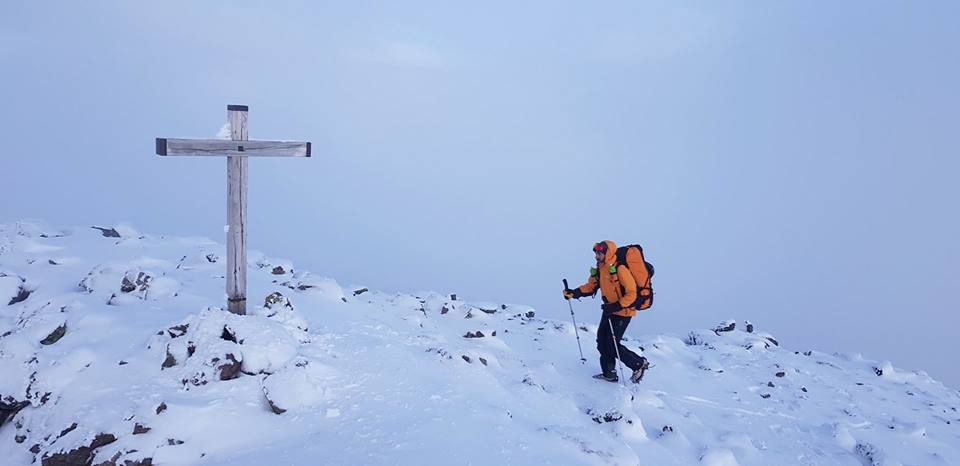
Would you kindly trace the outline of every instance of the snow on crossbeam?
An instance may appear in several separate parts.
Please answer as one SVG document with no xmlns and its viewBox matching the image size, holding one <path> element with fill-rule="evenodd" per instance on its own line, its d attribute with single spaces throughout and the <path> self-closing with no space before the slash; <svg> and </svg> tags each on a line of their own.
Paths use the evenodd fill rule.
<svg viewBox="0 0 960 466">
<path fill-rule="evenodd" d="M 311 142 L 283 141 L 238 141 L 214 139 L 192 139 L 156 138 L 156 154 L 163 156 L 237 156 L 248 157 L 252 156 L 275 157 L 311 157 Z"/>
</svg>

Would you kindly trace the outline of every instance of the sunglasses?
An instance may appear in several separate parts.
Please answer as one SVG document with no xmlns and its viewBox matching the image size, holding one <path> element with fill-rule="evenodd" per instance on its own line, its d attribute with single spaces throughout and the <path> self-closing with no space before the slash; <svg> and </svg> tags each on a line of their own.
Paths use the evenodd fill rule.
<svg viewBox="0 0 960 466">
<path fill-rule="evenodd" d="M 607 251 L 607 245 L 604 243 L 598 243 L 593 247 L 593 251 L 598 254 L 605 254 Z"/>
</svg>

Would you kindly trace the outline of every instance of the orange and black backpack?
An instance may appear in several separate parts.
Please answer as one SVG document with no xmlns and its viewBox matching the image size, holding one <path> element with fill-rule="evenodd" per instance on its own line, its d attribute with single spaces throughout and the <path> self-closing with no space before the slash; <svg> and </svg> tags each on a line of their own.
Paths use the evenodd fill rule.
<svg viewBox="0 0 960 466">
<path fill-rule="evenodd" d="M 655 270 L 653 265 L 645 260 L 643 250 L 640 245 L 634 244 L 617 248 L 616 254 L 617 260 L 617 265 L 626 265 L 637 283 L 637 289 L 638 295 L 636 305 L 636 310 L 644 310 L 648 309 L 652 306 L 654 294 L 652 288 L 652 280 Z"/>
</svg>

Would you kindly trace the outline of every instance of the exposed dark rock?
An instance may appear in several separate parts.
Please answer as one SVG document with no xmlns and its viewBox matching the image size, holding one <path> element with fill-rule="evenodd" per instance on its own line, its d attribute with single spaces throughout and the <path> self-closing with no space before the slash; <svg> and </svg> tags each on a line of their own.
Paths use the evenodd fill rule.
<svg viewBox="0 0 960 466">
<path fill-rule="evenodd" d="M 664 433 L 673 432 L 674 430 L 672 426 L 668 425 L 664 425 L 662 429 L 663 434 Z"/>
<path fill-rule="evenodd" d="M 149 288 L 149 284 L 153 277 L 145 272 L 139 271 L 127 271 L 123 277 L 120 290 L 124 293 L 129 293 L 135 291 L 145 291 Z M 134 276 L 134 272 L 136 272 L 136 276 Z"/>
<path fill-rule="evenodd" d="M 769 398 L 772 396 L 769 394 L 761 394 L 760 396 L 765 399 Z"/>
<path fill-rule="evenodd" d="M 136 423 L 134 427 L 133 434 L 133 435 L 137 435 L 144 434 L 150 431 L 152 429 L 139 423 Z"/>
<path fill-rule="evenodd" d="M 272 412 L 279 415 L 285 413 L 287 410 L 276 405 L 270 397 L 267 389 L 263 386 L 263 392 L 270 408 Z"/>
<path fill-rule="evenodd" d="M 478 307 L 476 308 L 483 312 L 489 314 L 493 314 L 497 312 L 497 310 L 496 308 L 492 309 L 487 309 Z"/>
<path fill-rule="evenodd" d="M 457 299 L 457 295 L 455 294 L 451 294 L 450 297 L 451 300 L 456 301 Z"/>
<path fill-rule="evenodd" d="M 808 392 L 808 389 L 805 387 L 801 387 L 801 390 L 804 392 Z"/>
<path fill-rule="evenodd" d="M 467 332 L 464 336 L 464 338 L 482 338 L 485 336 L 481 331 L 477 331 L 475 332 Z"/>
<path fill-rule="evenodd" d="M 189 343 L 188 341 L 187 352 L 187 356 L 188 358 L 193 356 L 194 353 L 195 355 L 196 350 L 196 346 L 194 342 L 190 341 Z"/>
<path fill-rule="evenodd" d="M 721 332 L 728 332 L 733 331 L 736 327 L 736 321 L 723 322 L 722 324 L 714 329 L 714 332 L 718 334 Z"/>
<path fill-rule="evenodd" d="M 751 322 L 747 321 L 746 323 L 745 321 L 746 328 L 746 332 L 751 333 L 753 333 L 754 329 L 754 325 Z"/>
<path fill-rule="evenodd" d="M 57 342 L 65 335 L 67 329 L 66 322 L 57 327 L 54 331 L 41 341 L 41 345 L 51 345 Z"/>
<path fill-rule="evenodd" d="M 217 367 L 219 374 L 220 380 L 230 380 L 239 377 L 241 370 L 241 364 L 231 352 L 225 355 L 226 362 L 225 363 Z"/>
<path fill-rule="evenodd" d="M 22 409 L 30 404 L 29 401 L 17 401 L 8 395 L 7 397 L 3 397 L 0 401 L 0 427 L 4 424 L 6 420 L 12 418 Z"/>
<path fill-rule="evenodd" d="M 118 439 L 112 434 L 102 433 L 97 435 L 91 444 L 91 449 L 96 449 L 114 442 Z"/>
<path fill-rule="evenodd" d="M 48 264 L 51 265 L 60 265 L 59 263 L 51 259 L 48 259 Z"/>
<path fill-rule="evenodd" d="M 16 443 L 21 444 L 25 441 L 27 437 L 25 435 L 17 434 L 14 439 Z"/>
<path fill-rule="evenodd" d="M 535 312 L 533 311 L 528 311 L 525 315 L 526 318 L 532 318 L 535 316 Z"/>
<path fill-rule="evenodd" d="M 166 353 L 166 357 L 161 366 L 162 369 L 169 368 L 174 366 L 178 363 L 177 362 L 174 356 L 170 353 L 168 348 Z"/>
<path fill-rule="evenodd" d="M 617 411 L 612 411 L 601 414 L 595 414 L 592 410 L 588 410 L 587 414 L 592 416 L 592 419 L 599 424 L 607 422 L 615 422 L 621 420 L 623 417 L 623 415 Z"/>
<path fill-rule="evenodd" d="M 874 367 L 873 369 L 877 376 L 881 376 L 883 375 L 883 371 L 882 369 L 878 367 Z"/>
<path fill-rule="evenodd" d="M 776 377 L 781 378 L 785 376 L 785 372 L 781 371 L 775 374 Z"/>
<path fill-rule="evenodd" d="M 445 314 L 449 312 L 449 308 L 445 305 L 441 307 L 441 314 Z"/>
<path fill-rule="evenodd" d="M 129 363 L 126 361 L 122 360 L 118 362 L 118 365 L 123 366 L 123 365 L 127 365 Z"/>
<path fill-rule="evenodd" d="M 30 449 L 29 451 L 36 455 L 40 453 L 40 448 L 41 448 L 39 444 L 34 444 Z"/>
<path fill-rule="evenodd" d="M 469 356 L 463 355 L 462 354 L 461 358 L 467 362 L 467 363 L 471 363 L 471 358 Z"/>
<path fill-rule="evenodd" d="M 158 415 L 163 412 L 167 409 L 167 404 L 166 406 L 165 402 L 161 402 L 160 406 L 159 404 L 155 411 L 157 415 Z"/>
<path fill-rule="evenodd" d="M 169 334 L 171 338 L 176 338 L 182 336 L 187 333 L 190 324 L 179 324 L 181 325 L 174 326 L 167 329 L 167 333 Z"/>
<path fill-rule="evenodd" d="M 491 335 L 491 336 L 495 336 L 493 337 L 497 336 L 497 332 L 498 331 L 494 330 Z"/>
<path fill-rule="evenodd" d="M 61 431 L 57 438 L 61 438 L 78 427 L 78 423 L 71 423 L 73 424 L 62 431 Z"/>
<path fill-rule="evenodd" d="M 779 346 L 779 342 L 775 339 L 772 337 L 766 337 L 766 341 L 767 340 L 772 343 L 776 346 Z"/>
<path fill-rule="evenodd" d="M 183 441 L 178 439 L 176 439 L 168 438 L 167 441 L 168 445 L 172 446 L 176 445 L 180 445 L 186 442 Z"/>
<path fill-rule="evenodd" d="M 775 387 L 775 385 L 771 382 L 769 380 L 767 386 L 771 388 Z"/>
<path fill-rule="evenodd" d="M 483 365 L 486 366 L 488 365 L 488 363 L 486 359 L 481 357 L 479 358 L 478 358 Z"/>
<path fill-rule="evenodd" d="M 363 288 L 353 291 L 353 295 L 356 296 L 357 296 L 364 293 L 369 291 L 368 288 Z"/>
<path fill-rule="evenodd" d="M 94 451 L 101 447 L 116 441 L 116 437 L 111 434 L 98 434 L 89 446 L 82 446 L 69 451 L 56 453 L 45 457 L 41 460 L 42 466 L 86 466 L 91 464 L 94 458 Z M 38 454 L 40 450 L 39 445 L 35 445 L 37 451 L 34 454 Z"/>
<path fill-rule="evenodd" d="M 287 272 L 286 271 L 282 266 L 277 266 L 272 269 L 271 273 L 274 275 L 283 275 Z"/>
<path fill-rule="evenodd" d="M 204 257 L 211 263 L 215 263 L 220 259 L 217 255 L 213 253 L 209 253 Z"/>
<path fill-rule="evenodd" d="M 8 305 L 13 305 L 25 301 L 31 295 L 32 291 L 27 289 L 22 285 L 21 285 L 18 291 L 18 294 L 12 298 L 8 303 Z"/>
<path fill-rule="evenodd" d="M 224 326 L 221 336 L 221 339 L 235 343 L 238 343 L 235 333 L 228 328 L 230 327 Z"/>
<path fill-rule="evenodd" d="M 111 228 L 104 228 L 94 226 L 90 228 L 96 229 L 101 231 L 102 236 L 107 237 L 120 238 L 121 236 L 115 229 Z"/>
</svg>

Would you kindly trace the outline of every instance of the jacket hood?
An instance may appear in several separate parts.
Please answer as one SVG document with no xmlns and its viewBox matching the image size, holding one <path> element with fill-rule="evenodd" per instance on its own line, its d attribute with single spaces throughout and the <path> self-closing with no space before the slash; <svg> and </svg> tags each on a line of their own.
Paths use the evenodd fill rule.
<svg viewBox="0 0 960 466">
<path fill-rule="evenodd" d="M 617 247 L 616 243 L 611 240 L 604 240 L 595 244 L 605 244 L 607 248 L 606 254 L 604 260 L 604 265 L 613 265 L 616 261 L 616 253 Z"/>
</svg>

